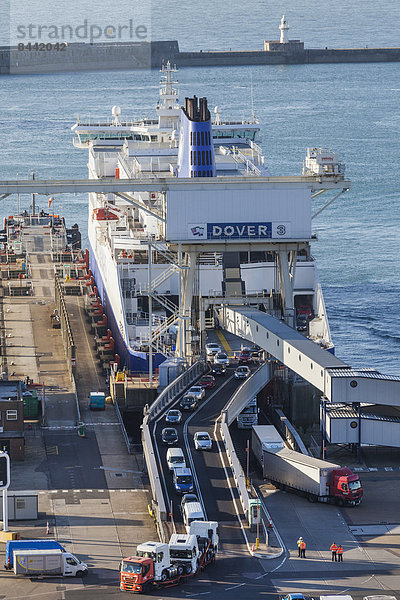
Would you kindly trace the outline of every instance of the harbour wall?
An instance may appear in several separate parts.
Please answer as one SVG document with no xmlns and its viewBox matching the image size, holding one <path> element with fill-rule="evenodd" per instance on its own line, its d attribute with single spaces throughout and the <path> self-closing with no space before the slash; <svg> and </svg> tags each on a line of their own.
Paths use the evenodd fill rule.
<svg viewBox="0 0 400 600">
<path fill-rule="evenodd" d="M 26 42 L 22 51 L 16 47 L 0 47 L 0 74 L 31 74 L 78 71 L 113 70 L 131 70 L 159 68 L 163 60 L 180 54 L 177 41 L 150 42 L 80 43 L 38 44 L 43 50 L 36 50 L 33 42 L 30 50 Z"/>
<path fill-rule="evenodd" d="M 305 49 L 297 52 L 265 51 L 231 51 L 219 52 L 215 51 L 187 52 L 181 52 L 175 60 L 180 67 L 189 66 L 222 66 L 245 65 L 273 65 L 296 64 L 343 63 L 386 62 L 400 62 L 400 47 L 393 48 L 327 49 Z"/>
<path fill-rule="evenodd" d="M 295 51 L 212 51 L 180 52 L 178 41 L 170 41 L 102 43 L 69 43 L 63 45 L 62 50 L 56 49 L 54 44 L 42 44 L 43 50 L 35 50 L 33 43 L 30 50 L 25 43 L 22 50 L 15 47 L 0 47 L 0 74 L 27 74 L 78 71 L 109 70 L 129 70 L 159 68 L 163 61 L 170 60 L 179 67 L 208 66 L 311 64 L 336 63 L 400 62 L 400 47 L 386 48 L 320 49 L 306 49 Z"/>
</svg>

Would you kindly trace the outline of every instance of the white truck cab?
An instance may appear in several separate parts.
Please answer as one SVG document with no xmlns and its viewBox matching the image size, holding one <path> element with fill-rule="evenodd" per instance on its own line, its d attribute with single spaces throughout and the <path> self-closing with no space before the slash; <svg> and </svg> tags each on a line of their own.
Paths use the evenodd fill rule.
<svg viewBox="0 0 400 600">
<path fill-rule="evenodd" d="M 203 539 L 203 545 L 205 540 L 211 540 L 211 545 L 214 551 L 217 552 L 218 548 L 219 541 L 218 522 L 208 521 L 192 521 L 189 526 L 190 534 L 196 535 L 200 549 L 201 550 L 201 542 Z"/>
<path fill-rule="evenodd" d="M 197 536 L 193 534 L 179 534 L 173 533 L 170 538 L 169 545 L 170 557 L 172 564 L 183 564 L 185 568 L 185 572 L 188 574 L 196 571 L 198 567 L 201 553 L 198 544 Z"/>
<path fill-rule="evenodd" d="M 163 571 L 171 565 L 169 549 L 168 544 L 159 542 L 152 542 L 151 541 L 138 545 L 136 551 L 136 555 L 139 557 L 152 558 L 154 565 L 154 575 L 155 581 L 161 581 Z"/>
</svg>

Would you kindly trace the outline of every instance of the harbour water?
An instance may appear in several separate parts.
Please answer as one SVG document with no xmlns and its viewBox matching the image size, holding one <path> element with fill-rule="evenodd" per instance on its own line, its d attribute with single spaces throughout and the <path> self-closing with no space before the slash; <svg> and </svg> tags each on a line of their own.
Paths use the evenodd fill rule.
<svg viewBox="0 0 400 600">
<path fill-rule="evenodd" d="M 400 282 L 398 266 L 400 237 L 399 228 L 400 217 L 398 180 L 400 117 L 400 82 L 398 63 L 346 64 L 182 69 L 178 74 L 181 98 L 194 94 L 208 97 L 210 106 L 219 105 L 222 116 L 251 117 L 250 86 L 253 79 L 255 113 L 261 124 L 264 155 L 271 174 L 300 174 L 307 146 L 328 146 L 340 155 L 352 184 L 351 190 L 314 220 L 314 230 L 319 240 L 313 244 L 337 355 L 352 365 L 373 367 L 387 374 L 400 375 L 400 323 L 398 313 Z M 7 76 L 0 79 L 2 150 L 0 154 L 0 179 L 26 178 L 33 169 L 37 178 L 86 178 L 87 153 L 73 148 L 70 128 L 77 115 L 108 116 L 112 105 L 119 104 L 125 117 L 151 116 L 158 96 L 158 73 L 146 71 L 102 73 L 68 73 L 32 76 Z M 198 9 L 178 11 L 178 3 L 169 4 L 164 30 L 160 27 L 164 14 L 159 7 L 152 7 L 153 39 L 178 39 L 182 49 L 253 48 L 264 38 L 275 39 L 282 9 L 255 2 L 247 23 L 241 17 L 242 4 L 234 0 L 231 14 L 224 20 L 222 10 L 209 2 L 202 3 L 210 15 L 208 24 L 197 19 L 195 31 L 191 20 Z M 292 29 L 290 37 L 302 38 L 308 47 L 336 46 L 398 45 L 394 24 L 400 21 L 400 8 L 387 1 L 377 5 L 369 0 L 364 1 L 362 15 L 341 0 L 324 7 L 323 27 L 311 2 L 305 2 L 300 10 L 294 1 L 287 2 L 285 7 Z M 68 224 L 79 223 L 85 242 L 87 218 L 86 196 L 66 196 L 55 198 L 55 210 L 67 216 Z M 0 217 L 18 210 L 17 198 L 6 198 L 0 206 Z M 21 197 L 21 208 L 29 207 L 30 197 Z M 37 203 L 47 209 L 47 199 L 38 197 Z M 316 200 L 315 209 L 321 206 L 323 196 Z"/>
</svg>

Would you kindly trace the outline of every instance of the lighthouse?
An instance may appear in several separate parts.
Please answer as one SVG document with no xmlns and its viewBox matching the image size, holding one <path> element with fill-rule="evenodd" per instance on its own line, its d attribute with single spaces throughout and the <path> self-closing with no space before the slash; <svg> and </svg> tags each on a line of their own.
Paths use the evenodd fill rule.
<svg viewBox="0 0 400 600">
<path fill-rule="evenodd" d="M 287 31 L 289 30 L 289 26 L 287 21 L 285 15 L 283 15 L 281 21 L 279 28 L 281 33 L 280 34 L 280 43 L 283 44 L 287 43 L 288 41 L 286 37 L 287 35 Z"/>
<path fill-rule="evenodd" d="M 288 34 L 289 26 L 285 15 L 283 15 L 279 26 L 280 32 L 280 40 L 274 40 L 272 41 L 264 40 L 264 50 L 269 52 L 295 53 L 304 52 L 304 43 L 300 40 L 288 40 Z"/>
</svg>

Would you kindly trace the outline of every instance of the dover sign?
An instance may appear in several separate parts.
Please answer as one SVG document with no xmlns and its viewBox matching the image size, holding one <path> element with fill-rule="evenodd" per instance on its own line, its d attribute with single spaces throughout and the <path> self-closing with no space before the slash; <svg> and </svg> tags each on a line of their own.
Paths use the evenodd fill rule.
<svg viewBox="0 0 400 600">
<path fill-rule="evenodd" d="M 235 223 L 229 222 L 227 223 L 193 223 L 188 225 L 188 235 L 189 239 L 198 240 L 227 240 L 231 239 L 240 240 L 245 240 L 254 239 L 258 240 L 276 238 L 286 238 L 290 237 L 290 222 L 265 222 Z"/>
</svg>

